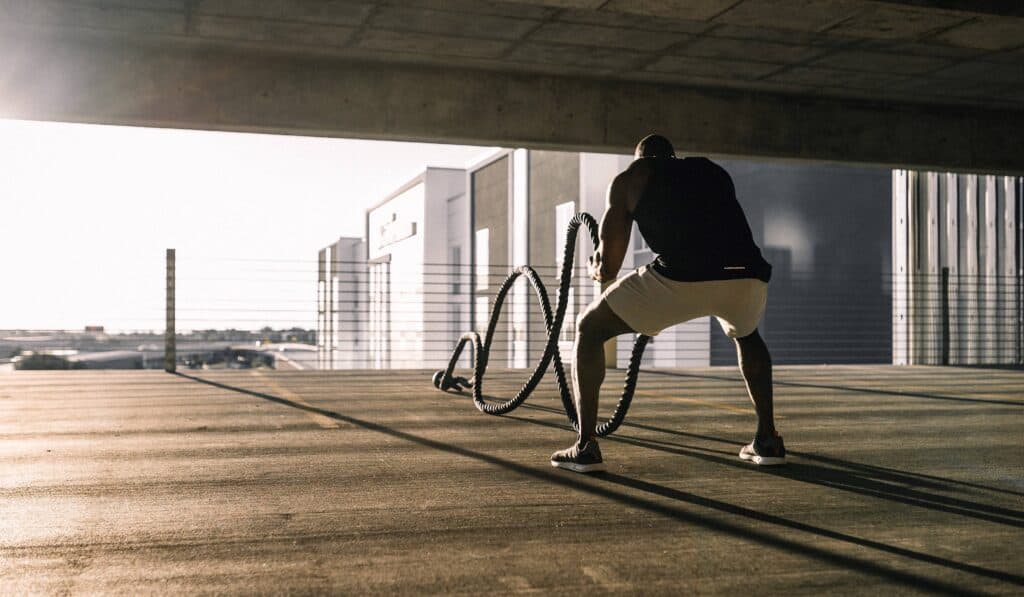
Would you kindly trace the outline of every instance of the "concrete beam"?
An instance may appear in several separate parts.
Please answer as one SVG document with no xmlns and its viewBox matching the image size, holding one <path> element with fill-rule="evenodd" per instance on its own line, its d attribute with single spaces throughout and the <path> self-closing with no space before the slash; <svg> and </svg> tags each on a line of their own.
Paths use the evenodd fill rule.
<svg viewBox="0 0 1024 597">
<path fill-rule="evenodd" d="M 379 62 L 351 62 L 332 58 L 263 53 L 154 40 L 14 35 L 0 34 L 0 117 L 129 125 L 618 152 L 629 151 L 640 136 L 655 130 L 670 136 L 682 151 L 712 155 L 804 159 L 904 167 L 999 173 L 1024 173 L 1024 155 L 1019 145 L 1024 126 L 1024 112 L 979 110 L 691 88 L 657 84 Z"/>
</svg>

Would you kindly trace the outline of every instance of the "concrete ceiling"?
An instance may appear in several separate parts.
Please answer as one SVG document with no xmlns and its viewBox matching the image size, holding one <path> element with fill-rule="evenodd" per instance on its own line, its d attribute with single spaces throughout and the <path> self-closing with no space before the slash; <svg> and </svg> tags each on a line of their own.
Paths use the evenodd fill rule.
<svg viewBox="0 0 1024 597">
<path fill-rule="evenodd" d="M 524 1 L 435 0 L 375 1 L 337 0 L 0 0 L 0 14 L 6 23 L 67 30 L 121 32 L 144 37 L 371 60 L 407 62 L 716 87 L 894 101 L 1019 108 L 1024 107 L 1024 9 L 1021 2 L 934 2 L 843 0 L 546 0 Z"/>
<path fill-rule="evenodd" d="M 1005 156 L 1017 144 L 1024 119 L 1024 4 L 1016 0 L 509 0 L 0 0 L 0 116 L 484 143 L 530 143 L 541 146 L 622 150 L 635 134 L 672 120 L 670 131 L 694 131 L 693 145 L 709 152 L 874 162 L 1024 169 L 1024 155 Z M 566 135 L 537 132 L 541 125 L 518 119 L 503 123 L 511 92 L 520 111 L 534 102 L 549 113 L 544 126 L 584 117 L 563 111 L 562 104 L 604 93 L 591 121 Z M 704 109 L 704 121 L 688 120 L 642 103 L 654 94 Z M 288 78 L 293 113 L 287 117 L 259 106 L 251 97 L 273 97 Z M 918 143 L 947 144 L 933 159 L 919 148 L 909 153 L 889 149 L 895 137 L 910 135 Z M 367 112 L 365 127 L 357 116 L 334 113 L 315 119 L 318 106 L 352 101 Z M 441 126 L 402 124 L 401 112 L 420 108 L 428 119 L 454 121 Z M 390 102 L 373 121 L 374 100 L 343 97 L 354 85 L 372 89 L 378 103 Z M 459 119 L 472 121 L 474 106 L 500 104 L 490 118 L 453 130 Z M 800 122 L 817 117 L 829 138 L 814 143 Z M 977 138 L 964 150 L 957 136 L 1003 136 L 987 150 Z M 708 119 L 726 120 L 731 111 L 750 112 L 731 127 L 710 127 Z M 758 138 L 741 126 L 767 119 L 775 123 Z M 312 82 L 330 70 L 333 97 Z M 620 125 L 633 100 L 641 103 L 633 123 Z M 241 116 L 208 105 L 233 101 Z M 63 72 L 56 72 L 50 56 L 64 56 Z M 441 85 L 459 85 L 462 93 L 447 95 Z M 100 104 L 117 94 L 117 110 Z M 505 96 L 486 95 L 486 86 L 498 89 Z M 53 95 L 64 95 L 66 105 L 57 106 Z M 37 82 L 35 72 L 54 80 Z M 916 129 L 905 121 L 917 117 Z"/>
</svg>

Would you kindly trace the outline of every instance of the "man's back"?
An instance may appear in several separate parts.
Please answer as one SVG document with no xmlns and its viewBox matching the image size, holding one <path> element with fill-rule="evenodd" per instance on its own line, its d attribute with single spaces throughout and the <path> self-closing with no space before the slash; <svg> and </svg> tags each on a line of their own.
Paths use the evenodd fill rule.
<svg viewBox="0 0 1024 597">
<path fill-rule="evenodd" d="M 654 265 L 655 271 L 673 280 L 688 281 L 752 278 L 768 281 L 771 269 L 754 242 L 750 228 L 735 195 L 734 184 L 726 171 L 706 158 L 644 158 L 637 161 L 631 169 L 637 181 L 635 203 L 630 207 L 641 234 L 658 257 Z"/>
<path fill-rule="evenodd" d="M 579 472 L 606 470 L 597 442 L 597 403 L 606 368 L 604 343 L 611 338 L 632 332 L 652 336 L 680 323 L 712 315 L 727 336 L 735 339 L 742 373 L 759 419 L 754 441 L 740 449 L 739 459 L 761 465 L 785 464 L 785 446 L 774 426 L 771 357 L 757 329 L 765 311 L 771 267 L 763 259 L 738 202 L 731 179 L 722 168 L 703 158 L 676 159 L 671 141 L 654 133 L 640 140 L 634 153 L 637 159 L 611 182 L 599 231 L 600 243 L 588 263 L 588 275 L 597 282 L 611 282 L 578 319 L 572 361 L 579 436 L 573 447 L 552 453 L 551 465 Z M 652 249 L 659 253 L 657 261 L 616 279 L 627 252 L 631 229 L 634 221 Z"/>
</svg>

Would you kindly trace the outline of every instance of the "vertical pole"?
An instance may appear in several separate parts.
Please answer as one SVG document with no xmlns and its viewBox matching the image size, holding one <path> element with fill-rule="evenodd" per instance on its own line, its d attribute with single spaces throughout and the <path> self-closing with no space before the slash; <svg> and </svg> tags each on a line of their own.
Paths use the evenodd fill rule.
<svg viewBox="0 0 1024 597">
<path fill-rule="evenodd" d="M 335 368 L 335 345 L 336 336 L 334 327 L 335 315 L 335 298 L 334 294 L 335 280 L 335 266 L 337 258 L 337 244 L 331 244 L 326 249 L 326 317 L 325 328 L 327 336 L 326 341 L 326 368 L 332 370 Z"/>
<path fill-rule="evenodd" d="M 604 344 L 604 353 L 605 367 L 608 369 L 613 369 L 617 367 L 617 338 L 613 337 Z M 600 284 L 600 289 L 602 293 L 608 287 L 613 283 L 611 282 L 605 282 Z"/>
<path fill-rule="evenodd" d="M 176 371 L 176 345 L 175 312 L 175 249 L 166 249 L 166 316 L 165 339 L 165 351 L 164 368 L 166 372 L 172 373 Z"/>
<path fill-rule="evenodd" d="M 978 176 L 974 174 L 960 176 L 963 181 L 961 196 L 962 205 L 961 218 L 961 237 L 964 247 L 958 280 L 961 296 L 965 297 L 963 307 L 966 314 L 966 352 L 959 364 L 976 364 L 980 361 L 978 349 L 981 323 L 979 317 L 979 241 Z"/>
<path fill-rule="evenodd" d="M 931 294 L 941 274 L 939 266 L 942 262 L 939 199 L 939 187 L 938 172 L 923 172 L 919 178 L 920 186 L 920 194 L 919 198 L 921 210 L 920 228 L 922 244 L 920 256 L 923 275 L 926 281 L 924 285 L 924 323 L 922 331 L 928 342 L 922 355 L 922 363 L 933 364 L 941 360 L 942 346 L 935 346 L 934 339 L 941 334 L 940 324 L 943 319 L 940 306 L 942 297 L 937 305 Z"/>
<path fill-rule="evenodd" d="M 949 298 L 949 268 L 944 266 L 941 270 L 940 306 L 941 304 L 941 364 L 945 366 L 949 366 L 950 346 L 950 321 Z"/>
<path fill-rule="evenodd" d="M 910 225 L 908 173 L 906 170 L 892 170 L 892 177 L 892 242 L 892 299 L 893 303 L 892 326 L 892 361 L 894 365 L 907 365 L 911 363 L 909 349 L 910 325 L 909 321 L 910 309 L 909 290 L 910 266 L 911 262 L 909 238 Z"/>
<path fill-rule="evenodd" d="M 957 174 L 947 172 L 942 179 L 944 183 L 945 217 L 945 262 L 949 269 L 950 279 L 950 284 L 948 288 L 950 341 L 949 346 L 949 361 L 960 363 L 963 359 L 963 337 L 961 319 L 959 281 L 961 264 L 960 257 L 961 249 L 959 184 Z"/>
</svg>

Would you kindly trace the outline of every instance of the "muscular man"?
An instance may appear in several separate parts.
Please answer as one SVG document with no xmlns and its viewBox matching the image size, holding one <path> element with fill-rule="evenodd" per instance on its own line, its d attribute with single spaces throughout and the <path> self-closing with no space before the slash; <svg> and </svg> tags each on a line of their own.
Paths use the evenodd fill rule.
<svg viewBox="0 0 1024 597">
<path fill-rule="evenodd" d="M 580 472 L 606 470 L 595 435 L 599 391 L 605 375 L 603 344 L 615 336 L 635 332 L 654 336 L 667 327 L 703 316 L 714 315 L 727 335 L 736 341 L 740 368 L 759 421 L 754 440 L 739 451 L 739 458 L 761 465 L 784 464 L 786 455 L 782 438 L 775 430 L 773 417 L 772 366 L 769 352 L 757 329 L 765 307 L 771 267 L 763 258 L 736 197 L 729 173 L 706 158 L 676 159 L 671 143 L 660 135 L 649 135 L 636 146 L 635 161 L 614 179 L 608 190 L 607 207 L 600 226 L 600 243 L 588 266 L 589 275 L 598 282 L 613 281 L 623 263 L 633 222 L 658 258 L 612 284 L 577 320 L 573 373 L 574 394 L 580 425 L 578 440 L 572 447 L 552 454 L 551 465 Z"/>
</svg>

